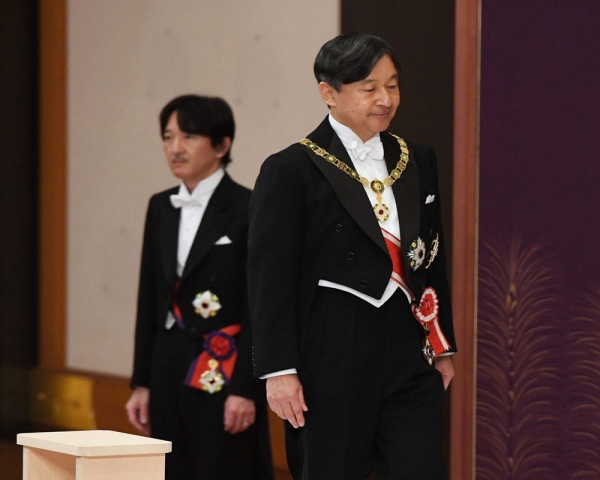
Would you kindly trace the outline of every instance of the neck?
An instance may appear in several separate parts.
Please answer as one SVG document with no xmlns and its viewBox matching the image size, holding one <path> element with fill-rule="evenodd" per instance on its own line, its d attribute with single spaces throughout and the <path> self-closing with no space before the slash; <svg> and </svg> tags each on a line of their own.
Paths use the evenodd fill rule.
<svg viewBox="0 0 600 480">
<path fill-rule="evenodd" d="M 218 171 L 221 167 L 220 163 L 215 169 L 209 172 L 198 178 L 183 180 L 183 183 L 190 194 L 191 194 L 200 183 L 210 177 Z"/>
<path fill-rule="evenodd" d="M 363 133 L 358 132 L 350 126 L 345 124 L 345 123 L 338 118 L 333 108 L 330 112 L 331 117 L 340 124 L 349 129 L 357 136 L 360 138 L 363 143 L 365 143 L 376 135 L 376 133 L 369 132 Z"/>
<path fill-rule="evenodd" d="M 194 190 L 197 185 L 198 185 L 199 181 L 195 182 L 185 182 L 185 181 L 183 182 L 188 192 L 189 193 L 191 194 Z"/>
</svg>

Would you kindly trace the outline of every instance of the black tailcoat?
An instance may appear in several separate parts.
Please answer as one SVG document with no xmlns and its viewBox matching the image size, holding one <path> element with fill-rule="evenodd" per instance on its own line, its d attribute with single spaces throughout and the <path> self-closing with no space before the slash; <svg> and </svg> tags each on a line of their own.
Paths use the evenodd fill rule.
<svg viewBox="0 0 600 480">
<path fill-rule="evenodd" d="M 226 173 L 210 199 L 200 224 L 183 271 L 176 297 L 185 325 L 185 332 L 177 324 L 167 331 L 164 325 L 171 305 L 177 275 L 176 271 L 180 210 L 171 205 L 170 196 L 178 192 L 178 187 L 161 192 L 151 198 L 147 213 L 144 236 L 139 288 L 132 386 L 144 386 L 150 388 L 151 418 L 153 436 L 157 430 L 163 431 L 163 424 L 175 423 L 166 412 L 170 403 L 183 403 L 177 397 L 178 392 L 184 393 L 188 407 L 182 408 L 176 414 L 184 425 L 197 421 L 186 417 L 188 411 L 196 410 L 206 417 L 219 416 L 215 428 L 223 429 L 222 416 L 223 403 L 229 393 L 255 400 L 262 445 L 256 447 L 268 453 L 268 439 L 264 398 L 264 386 L 252 377 L 251 340 L 247 300 L 246 271 L 249 190 L 235 183 Z M 242 324 L 242 329 L 235 339 L 239 351 L 234 372 L 229 385 L 223 391 L 213 395 L 183 386 L 188 366 L 203 350 L 203 336 L 209 332 L 233 324 Z M 206 319 L 196 313 L 192 303 L 197 294 L 208 290 L 217 295 L 222 307 L 214 317 Z M 232 242 L 225 244 L 214 244 L 225 235 Z M 177 435 L 166 431 L 163 436 Z"/>
<path fill-rule="evenodd" d="M 371 204 L 362 185 L 304 146 L 297 143 L 270 157 L 263 164 L 250 204 L 249 265 L 249 287 L 254 337 L 256 374 L 260 376 L 276 371 L 303 366 L 303 357 L 300 347 L 307 315 L 320 279 L 344 285 L 374 298 L 381 298 L 392 273 L 392 262 Z M 399 216 L 404 268 L 414 296 L 419 299 L 424 288 L 431 286 L 437 291 L 440 303 L 440 324 L 451 346 L 455 348 L 449 289 L 446 276 L 445 244 L 442 230 L 436 160 L 432 148 L 407 141 L 410 159 L 402 176 L 392 186 Z M 308 138 L 353 168 L 352 162 L 344 146 L 326 118 Z M 408 247 L 418 236 L 425 242 L 428 254 L 437 235 L 440 240 L 439 253 L 429 268 L 411 269 Z M 401 153 L 397 139 L 386 133 L 380 134 L 388 170 L 394 169 Z M 434 195 L 434 202 L 425 203 L 429 195 Z"/>
<path fill-rule="evenodd" d="M 420 329 L 403 294 L 397 292 L 379 310 L 349 293 L 318 286 L 319 279 L 337 283 L 379 300 L 390 281 L 393 265 L 371 203 L 362 184 L 299 142 L 268 158 L 263 164 L 250 201 L 250 216 L 248 270 L 250 308 L 253 334 L 255 370 L 257 377 L 295 367 L 302 384 L 308 408 L 305 427 L 298 430 L 287 428 L 288 462 L 295 478 L 325 480 L 363 478 L 374 468 L 387 479 L 384 463 L 373 465 L 375 446 L 398 460 L 406 478 L 444 479 L 442 453 L 442 422 L 443 386 L 439 372 L 428 365 L 421 354 L 422 340 Z M 431 148 L 408 141 L 409 160 L 404 173 L 392 186 L 399 217 L 403 265 L 413 295 L 419 300 L 425 287 L 434 287 L 439 297 L 439 321 L 449 344 L 455 349 L 449 288 L 446 277 L 445 252 L 435 154 Z M 353 168 L 353 164 L 343 144 L 326 118 L 308 138 Z M 429 257 L 435 238 L 440 242 L 438 254 L 427 269 L 427 262 L 413 271 L 407 253 L 418 236 L 425 243 Z M 395 168 L 400 156 L 400 144 L 390 133 L 380 133 L 388 172 Z M 390 388 L 415 408 L 397 408 L 386 401 Z M 410 450 L 396 447 L 405 440 L 420 452 L 414 456 Z M 390 435 L 382 430 L 391 426 L 400 429 Z M 420 411 L 422 416 L 402 417 L 412 411 Z M 391 420 L 382 420 L 391 412 Z M 436 461 L 427 459 L 431 452 Z"/>
</svg>

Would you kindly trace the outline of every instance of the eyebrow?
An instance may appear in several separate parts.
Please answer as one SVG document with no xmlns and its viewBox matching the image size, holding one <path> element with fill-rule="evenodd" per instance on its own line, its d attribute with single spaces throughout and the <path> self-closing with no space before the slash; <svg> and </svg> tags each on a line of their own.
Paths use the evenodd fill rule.
<svg viewBox="0 0 600 480">
<path fill-rule="evenodd" d="M 367 77 L 367 78 L 361 81 L 362 84 L 366 84 L 375 82 L 377 80 L 372 78 Z M 397 73 L 393 75 L 384 83 L 388 83 L 390 81 L 394 80 L 398 80 L 399 77 Z"/>
</svg>

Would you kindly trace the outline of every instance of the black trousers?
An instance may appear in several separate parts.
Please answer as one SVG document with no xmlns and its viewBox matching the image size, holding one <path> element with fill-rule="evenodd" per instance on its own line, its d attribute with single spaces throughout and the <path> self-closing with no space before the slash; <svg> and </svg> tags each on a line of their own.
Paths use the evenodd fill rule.
<svg viewBox="0 0 600 480">
<path fill-rule="evenodd" d="M 426 362 L 421 351 L 423 338 L 420 327 L 411 312 L 405 296 L 399 289 L 381 308 L 376 308 L 348 293 L 320 287 L 306 326 L 302 345 L 303 363 L 298 370 L 308 408 L 305 427 L 296 430 L 286 423 L 286 440 L 289 465 L 295 480 L 363 480 L 375 470 L 378 480 L 443 480 L 447 478 L 443 457 L 443 405 L 444 389 L 441 374 Z"/>
<path fill-rule="evenodd" d="M 150 391 L 150 416 L 152 437 L 172 441 L 172 452 L 166 455 L 166 469 L 165 480 L 269 480 L 273 478 L 266 407 L 264 403 L 256 403 L 256 423 L 243 432 L 233 435 L 224 431 L 224 404 L 228 394 L 226 387 L 218 393 L 211 394 L 183 385 L 189 364 L 197 353 L 197 340 L 189 338 L 176 324 L 171 330 L 164 330 L 157 335 L 154 350 Z"/>
</svg>

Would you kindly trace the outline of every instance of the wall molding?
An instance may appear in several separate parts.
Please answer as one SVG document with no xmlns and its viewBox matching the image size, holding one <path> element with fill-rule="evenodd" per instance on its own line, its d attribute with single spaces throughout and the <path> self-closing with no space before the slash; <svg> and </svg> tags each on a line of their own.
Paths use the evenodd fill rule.
<svg viewBox="0 0 600 480">
<path fill-rule="evenodd" d="M 456 0 L 455 81 L 454 155 L 453 238 L 453 307 L 455 322 L 455 331 L 459 352 L 453 357 L 456 375 L 451 388 L 451 424 L 450 479 L 455 480 L 475 480 L 476 331 L 478 200 L 479 112 L 480 28 L 480 0 Z"/>
<path fill-rule="evenodd" d="M 66 166 L 67 131 L 66 116 L 66 41 L 67 21 L 66 0 L 39 0 L 40 28 L 39 42 L 40 56 L 40 102 L 39 109 L 40 127 L 39 204 L 40 216 L 39 233 L 40 237 L 39 296 L 39 365 L 44 368 L 65 368 L 66 322 Z"/>
</svg>

